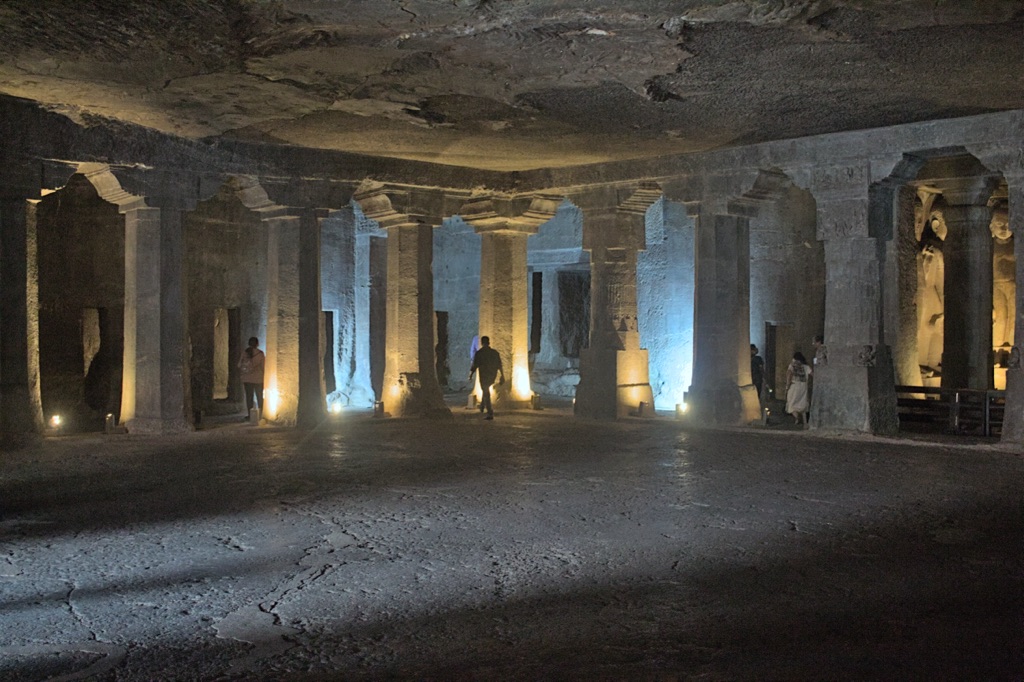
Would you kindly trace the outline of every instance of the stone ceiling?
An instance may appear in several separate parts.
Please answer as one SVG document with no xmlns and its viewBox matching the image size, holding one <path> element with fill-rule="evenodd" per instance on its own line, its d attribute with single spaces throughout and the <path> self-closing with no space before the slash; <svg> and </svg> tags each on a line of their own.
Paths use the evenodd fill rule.
<svg viewBox="0 0 1024 682">
<path fill-rule="evenodd" d="M 496 170 L 522 170 L 656 156 L 816 134 L 1024 107 L 1024 2 L 1017 0 L 636 0 L 282 0 L 5 0 L 0 6 L 0 93 L 32 99 L 86 123 L 95 115 L 125 120 L 190 138 L 232 137 Z"/>
</svg>

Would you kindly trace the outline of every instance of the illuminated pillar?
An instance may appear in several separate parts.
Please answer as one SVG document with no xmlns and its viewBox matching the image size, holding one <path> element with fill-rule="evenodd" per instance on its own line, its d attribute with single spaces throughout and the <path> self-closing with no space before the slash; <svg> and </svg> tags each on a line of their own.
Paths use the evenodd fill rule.
<svg viewBox="0 0 1024 682">
<path fill-rule="evenodd" d="M 131 433 L 171 433 L 191 430 L 189 381 L 186 338 L 187 303 L 184 282 L 184 228 L 181 209 L 176 207 L 161 208 L 135 208 L 125 211 L 125 266 L 124 363 L 121 418 Z"/>
<path fill-rule="evenodd" d="M 982 179 L 970 184 L 947 187 L 939 184 L 947 205 L 942 212 L 947 231 L 943 249 L 945 265 L 945 302 L 943 340 L 942 387 L 988 389 L 993 387 L 992 319 L 993 279 L 992 273 L 993 251 L 991 231 L 992 209 L 986 204 L 994 188 L 994 180 Z"/>
<path fill-rule="evenodd" d="M 645 221 L 647 209 L 663 194 L 658 186 L 644 185 L 610 207 L 584 208 L 584 242 L 592 257 L 591 288 L 591 325 L 589 347 L 580 351 L 580 382 L 577 388 L 574 412 L 577 416 L 599 419 L 612 419 L 633 414 L 653 414 L 653 392 L 649 382 L 648 352 L 642 348 L 638 326 L 637 293 L 637 252 L 645 246 Z M 641 412 L 642 403 L 648 412 Z"/>
<path fill-rule="evenodd" d="M 380 184 L 367 182 L 352 197 L 360 206 L 366 217 L 377 221 L 387 232 L 387 279 L 385 363 L 382 397 L 385 412 L 393 416 L 451 417 L 451 413 L 445 404 L 436 375 L 435 360 L 435 319 L 433 303 L 433 277 L 432 273 L 433 227 L 441 223 L 441 219 L 432 203 L 436 198 L 432 192 L 389 188 Z"/>
<path fill-rule="evenodd" d="M 687 397 L 692 419 L 717 423 L 743 425 L 758 419 L 760 415 L 759 400 L 750 375 L 750 258 L 749 217 L 734 215 L 701 215 L 696 218 L 696 282 L 694 308 L 694 353 L 693 380 Z"/>
<path fill-rule="evenodd" d="M 489 336 L 491 346 L 501 354 L 507 383 L 495 389 L 498 402 L 526 403 L 532 396 L 529 368 L 527 241 L 529 236 L 536 233 L 541 225 L 553 217 L 561 200 L 560 196 L 535 196 L 513 197 L 489 194 L 471 198 L 463 205 L 460 214 L 464 221 L 474 226 L 481 239 L 481 260 L 479 314 L 479 336 Z"/>
<path fill-rule="evenodd" d="M 300 287 L 301 219 L 295 216 L 279 215 L 264 219 L 267 229 L 267 315 L 266 364 L 264 390 L 264 419 L 280 425 L 293 426 L 297 423 L 300 381 Z"/>
<path fill-rule="evenodd" d="M 898 430 L 893 361 L 890 347 L 884 343 L 883 290 L 886 241 L 891 238 L 896 214 L 892 202 L 896 200 L 896 187 L 883 186 L 876 192 L 869 191 L 870 173 L 865 164 L 846 167 L 825 167 L 814 170 L 811 186 L 817 205 L 818 236 L 825 244 L 826 290 L 824 335 L 828 351 L 828 364 L 814 366 L 810 427 L 816 429 L 892 434 Z"/>
<path fill-rule="evenodd" d="M 12 192 L 12 197 L 5 192 L 0 197 L 0 252 L 3 256 L 0 266 L 0 444 L 16 445 L 39 436 L 43 427 L 39 380 L 38 313 L 38 275 L 36 249 L 35 201 L 26 200 L 30 192 Z"/>
<path fill-rule="evenodd" d="M 1015 264 L 1016 270 L 1016 296 L 1014 340 L 1007 371 L 1006 403 L 1001 438 L 1004 443 L 1024 444 L 1024 360 L 1024 284 L 1024 243 L 1024 238 L 1020 238 L 1024 231 L 1024 172 L 1018 167 L 1016 175 L 1006 175 L 1009 197 L 1008 213 L 1009 229 L 1014 235 Z"/>
<path fill-rule="evenodd" d="M 323 319 L 320 272 L 321 244 L 321 221 L 327 217 L 327 211 L 306 208 L 300 211 L 299 217 L 298 264 L 299 292 L 298 349 L 298 382 L 297 423 L 305 428 L 314 427 L 326 418 L 326 393 L 324 381 L 324 361 L 322 323 Z"/>
</svg>

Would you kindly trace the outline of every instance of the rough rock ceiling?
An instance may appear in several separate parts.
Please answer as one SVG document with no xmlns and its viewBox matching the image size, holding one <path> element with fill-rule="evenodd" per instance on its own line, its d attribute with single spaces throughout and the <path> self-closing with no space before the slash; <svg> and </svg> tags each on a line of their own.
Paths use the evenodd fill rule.
<svg viewBox="0 0 1024 682">
<path fill-rule="evenodd" d="M 87 122 L 91 114 L 122 119 L 191 138 L 234 137 L 498 170 L 528 169 L 646 157 L 769 140 L 1024 107 L 1024 3 L 1020 0 L 629 0 L 283 0 L 5 0 L 0 5 L 0 92 L 35 100 Z"/>
</svg>

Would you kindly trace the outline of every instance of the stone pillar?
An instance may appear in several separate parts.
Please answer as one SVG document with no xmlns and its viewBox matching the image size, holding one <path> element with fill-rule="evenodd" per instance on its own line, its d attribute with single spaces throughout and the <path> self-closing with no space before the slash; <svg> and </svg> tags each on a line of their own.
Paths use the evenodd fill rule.
<svg viewBox="0 0 1024 682">
<path fill-rule="evenodd" d="M 264 389 L 264 418 L 276 424 L 292 427 L 297 424 L 300 387 L 300 296 L 301 218 L 294 216 L 279 215 L 264 219 L 268 233 L 267 256 L 267 314 L 266 365 Z M 318 248 L 314 255 L 320 254 Z"/>
<path fill-rule="evenodd" d="M 1016 262 L 1016 300 L 1014 341 L 1008 366 L 1005 411 L 1001 437 L 1001 441 L 1019 446 L 1024 445 L 1024 360 L 1024 279 L 1024 199 L 1024 173 L 1005 176 L 1008 184 L 1009 200 L 1008 212 L 1009 228 L 1014 235 L 1014 246 Z"/>
<path fill-rule="evenodd" d="M 818 237 L 825 242 L 826 286 L 825 340 L 828 347 L 828 365 L 814 365 L 811 411 L 811 429 L 857 431 L 878 434 L 895 434 L 898 430 L 893 363 L 890 348 L 884 342 L 883 291 L 885 255 L 885 240 L 891 238 L 894 213 L 884 197 L 875 195 L 881 206 L 871 211 L 870 175 L 866 165 L 815 169 L 811 188 L 817 202 Z"/>
<path fill-rule="evenodd" d="M 749 217 L 737 215 L 702 215 L 696 217 L 696 278 L 694 312 L 694 363 L 692 383 L 686 396 L 691 419 L 724 424 L 746 425 L 760 418 L 759 399 L 750 374 L 750 256 Z"/>
<path fill-rule="evenodd" d="M 39 437 L 43 427 L 39 377 L 38 321 L 38 273 L 35 210 L 39 187 L 37 182 L 33 188 L 22 191 L 6 185 L 0 195 L 0 446 L 16 446 Z"/>
<path fill-rule="evenodd" d="M 987 204 L 995 185 L 992 179 L 983 179 L 967 185 L 944 186 L 940 183 L 947 206 L 942 212 L 947 231 L 943 249 L 945 265 L 945 299 L 942 386 L 946 388 L 990 389 L 993 385 L 992 318 L 993 279 L 992 274 L 993 248 L 990 227 L 993 212 Z"/>
<path fill-rule="evenodd" d="M 324 383 L 322 309 L 320 270 L 321 244 L 321 221 L 327 217 L 327 211 L 304 209 L 299 212 L 299 233 L 298 274 L 299 278 L 298 363 L 298 382 L 297 425 L 309 429 L 321 423 L 326 416 L 326 392 Z"/>
<path fill-rule="evenodd" d="M 929 217 L 934 193 L 904 185 L 892 189 L 894 201 L 894 235 L 890 244 L 891 264 L 895 272 L 889 279 L 891 286 L 887 287 L 888 299 L 893 309 L 888 317 L 893 321 L 885 327 L 893 336 L 894 363 L 896 382 L 901 385 L 919 386 L 923 384 L 920 368 L 920 354 L 918 342 L 920 322 L 920 314 L 917 304 L 919 277 L 919 242 L 924 224 Z M 915 215 L 915 195 L 921 199 L 922 210 Z"/>
<path fill-rule="evenodd" d="M 491 346 L 501 354 L 507 383 L 496 388 L 498 402 L 526 403 L 532 396 L 529 367 L 527 239 L 556 214 L 561 198 L 540 195 L 532 197 L 508 197 L 488 194 L 471 198 L 463 206 L 460 214 L 464 221 L 472 225 L 481 237 L 481 256 L 479 322 L 479 336 L 490 336 Z"/>
<path fill-rule="evenodd" d="M 591 287 L 591 323 L 589 347 L 580 351 L 580 382 L 576 390 L 575 415 L 586 418 L 611 419 L 640 413 L 640 404 L 644 403 L 647 415 L 654 414 L 653 392 L 649 382 L 648 352 L 641 345 L 638 323 L 637 290 L 637 252 L 645 247 L 645 219 L 647 209 L 662 196 L 661 189 L 654 185 L 644 185 L 632 192 L 614 207 L 584 208 L 584 248 L 592 253 Z"/>
<path fill-rule="evenodd" d="M 379 263 L 374 262 L 374 253 L 386 253 L 386 247 L 374 248 L 374 244 L 380 245 L 387 236 L 385 231 L 379 229 L 373 221 L 364 219 L 357 221 L 356 227 L 355 268 L 355 291 L 354 304 L 355 308 L 354 351 L 352 383 L 352 395 L 364 395 L 369 404 L 382 398 L 379 388 L 375 389 L 371 372 L 372 364 L 372 338 L 371 331 L 374 327 L 371 314 L 371 295 L 374 290 L 373 283 L 373 275 L 375 268 L 386 273 L 386 257 L 378 259 Z M 386 287 L 386 274 L 384 278 Z"/>
<path fill-rule="evenodd" d="M 183 213 L 180 207 L 144 208 L 125 210 L 125 273 L 124 362 L 121 419 L 131 433 L 170 433 L 187 431 L 192 428 L 187 336 L 187 290 L 185 286 L 184 234 Z"/>
<path fill-rule="evenodd" d="M 443 221 L 424 205 L 430 198 L 414 191 L 391 189 L 379 184 L 367 182 L 358 189 L 353 198 L 360 206 L 366 217 L 377 221 L 388 234 L 387 276 L 386 353 L 382 400 L 387 414 L 398 416 L 451 417 L 451 412 L 445 404 L 436 376 L 435 359 L 435 319 L 433 301 L 432 253 L 433 241 L 432 229 Z"/>
</svg>

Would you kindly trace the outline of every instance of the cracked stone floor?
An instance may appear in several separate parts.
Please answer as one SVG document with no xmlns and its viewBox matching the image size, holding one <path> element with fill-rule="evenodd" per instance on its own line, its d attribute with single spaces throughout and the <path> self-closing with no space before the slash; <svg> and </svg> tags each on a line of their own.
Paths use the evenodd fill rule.
<svg viewBox="0 0 1024 682">
<path fill-rule="evenodd" d="M 232 425 L 172 438 L 88 435 L 53 439 L 0 457 L 0 680 L 648 679 L 677 680 L 1022 679 L 1023 460 L 1020 453 L 985 445 L 928 444 L 868 438 L 825 441 L 810 432 L 689 430 L 671 419 L 598 423 L 573 420 L 563 409 L 499 414 L 493 423 L 459 410 L 452 421 L 380 420 L 349 413 L 312 432 Z"/>
</svg>

